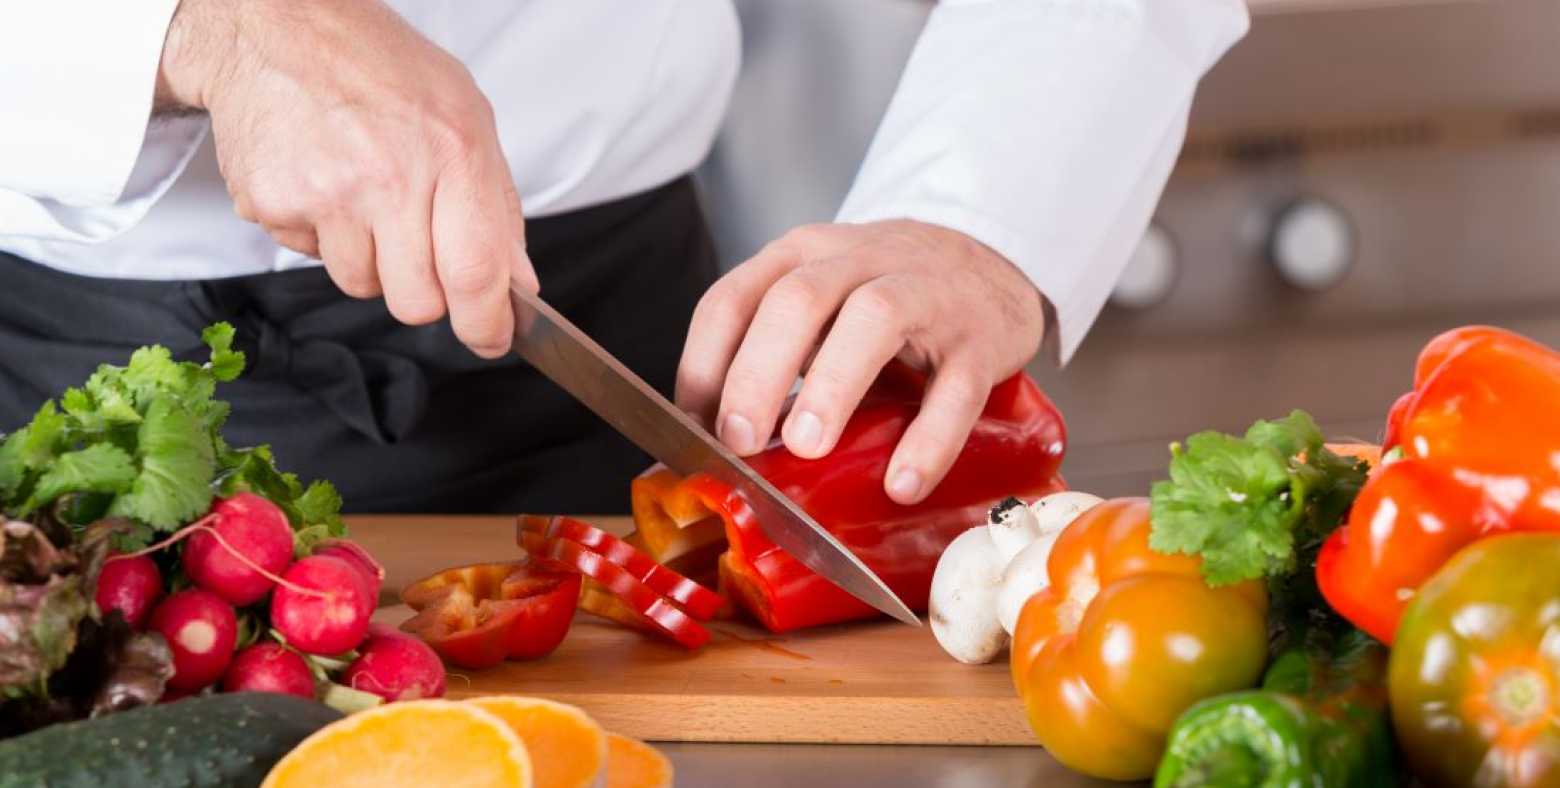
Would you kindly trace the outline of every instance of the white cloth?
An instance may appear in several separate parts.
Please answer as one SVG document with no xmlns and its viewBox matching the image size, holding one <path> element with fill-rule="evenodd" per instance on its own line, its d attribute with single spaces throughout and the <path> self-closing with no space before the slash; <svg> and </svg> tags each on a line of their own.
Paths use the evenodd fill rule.
<svg viewBox="0 0 1560 788">
<path fill-rule="evenodd" d="M 943 0 L 931 17 L 839 219 L 846 222 L 905 216 L 958 229 L 1002 253 L 1028 273 L 1056 310 L 1062 358 L 1069 356 L 1097 314 L 1147 222 L 1182 141 L 1186 116 L 1197 80 L 1247 28 L 1242 0 Z M 162 40 L 178 0 L 54 0 L 12 4 L 0 18 L 0 249 L 74 274 L 137 279 L 202 279 L 315 265 L 234 216 L 201 118 L 148 121 Z M 737 20 L 728 0 L 390 0 L 408 21 L 467 65 L 495 108 L 498 132 L 528 216 L 544 216 L 654 188 L 690 170 L 707 154 L 728 101 L 740 57 Z"/>
</svg>

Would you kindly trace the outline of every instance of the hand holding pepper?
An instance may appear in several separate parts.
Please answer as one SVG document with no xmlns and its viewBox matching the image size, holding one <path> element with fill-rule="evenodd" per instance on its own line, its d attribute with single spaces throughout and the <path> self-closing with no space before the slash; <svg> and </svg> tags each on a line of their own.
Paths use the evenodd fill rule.
<svg viewBox="0 0 1560 788">
<path fill-rule="evenodd" d="M 779 444 L 749 459 L 750 465 L 849 547 L 913 610 L 926 609 L 932 575 L 943 549 L 962 532 L 983 520 L 990 506 L 1008 496 L 1038 497 L 1064 488 L 1059 474 L 1066 436 L 1060 415 L 1030 377 L 1018 373 L 992 390 L 984 408 L 942 484 L 921 502 L 907 507 L 892 500 L 882 487 L 898 445 L 919 411 L 928 385 L 925 376 L 903 364 L 892 363 L 879 375 L 827 458 L 803 460 Z M 635 522 L 646 545 L 677 551 L 698 550 L 685 539 L 699 524 L 701 512 L 720 516 L 729 549 L 720 562 L 723 588 L 767 628 L 780 631 L 875 616 L 874 610 L 800 563 L 766 537 L 746 503 L 732 487 L 700 473 L 679 481 L 664 470 L 650 473 L 633 484 Z"/>
</svg>

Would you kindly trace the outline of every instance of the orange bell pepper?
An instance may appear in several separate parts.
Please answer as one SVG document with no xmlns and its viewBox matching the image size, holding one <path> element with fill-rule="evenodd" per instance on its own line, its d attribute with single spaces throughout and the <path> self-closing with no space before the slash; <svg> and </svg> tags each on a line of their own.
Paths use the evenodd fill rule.
<svg viewBox="0 0 1560 788">
<path fill-rule="evenodd" d="M 1150 505 L 1146 498 L 1125 498 L 1103 502 L 1076 518 L 1057 539 L 1047 563 L 1050 585 L 1026 601 L 1015 628 L 1010 655 L 1011 674 L 1040 743 L 1065 766 L 1092 776 L 1125 781 L 1153 776 L 1165 746 L 1167 734 L 1180 713 L 1203 698 L 1256 685 L 1267 658 L 1266 592 L 1258 580 L 1211 588 L 1202 580 L 1200 558 L 1181 554 L 1165 555 L 1149 549 Z"/>
<path fill-rule="evenodd" d="M 1560 400 L 1560 353 L 1502 329 L 1478 326 L 1452 330 L 1432 340 L 1421 354 L 1415 373 L 1415 389 L 1395 404 L 1389 419 L 1387 444 L 1400 450 L 1403 458 L 1373 474 L 1351 509 L 1349 521 L 1329 538 L 1318 556 L 1316 580 L 1329 604 L 1351 622 L 1385 643 L 1392 643 L 1403 610 L 1421 585 L 1460 548 L 1489 534 L 1517 531 L 1560 532 L 1560 420 L 1554 416 Z"/>
</svg>

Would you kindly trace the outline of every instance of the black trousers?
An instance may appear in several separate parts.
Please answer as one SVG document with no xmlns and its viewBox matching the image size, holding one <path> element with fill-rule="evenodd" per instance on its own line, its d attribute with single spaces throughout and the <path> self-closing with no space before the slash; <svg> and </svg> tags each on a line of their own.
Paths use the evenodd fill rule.
<svg viewBox="0 0 1560 788">
<path fill-rule="evenodd" d="M 358 301 L 342 296 L 319 268 L 225 279 L 187 282 L 139 282 L 71 276 L 0 253 L 0 433 L 24 424 L 43 401 L 85 380 L 100 362 L 123 364 L 136 346 L 159 343 L 183 359 L 204 360 L 199 333 L 210 322 L 233 322 L 249 365 L 239 380 L 219 388 L 218 396 L 234 404 L 224 435 L 235 446 L 270 443 L 281 466 L 306 479 L 328 478 L 342 490 L 349 512 L 627 512 L 629 479 L 650 460 L 518 357 L 485 362 L 461 347 L 446 323 L 414 328 L 395 323 L 380 300 Z M 693 307 L 716 273 L 713 248 L 689 177 L 649 192 L 597 207 L 527 222 L 528 246 L 548 301 L 657 388 L 669 394 Z"/>
</svg>

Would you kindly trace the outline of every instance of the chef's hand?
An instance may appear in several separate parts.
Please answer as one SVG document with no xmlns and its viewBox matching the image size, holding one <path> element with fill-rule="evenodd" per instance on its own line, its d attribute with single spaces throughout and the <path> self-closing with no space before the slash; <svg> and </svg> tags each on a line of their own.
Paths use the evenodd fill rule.
<svg viewBox="0 0 1560 788">
<path fill-rule="evenodd" d="M 891 499 L 908 504 L 924 499 L 948 471 L 983 408 L 992 387 L 1021 368 L 1038 352 L 1044 325 L 1041 295 L 1023 273 L 993 250 L 956 231 L 926 223 L 900 220 L 801 227 L 772 243 L 714 284 L 697 306 L 677 378 L 678 405 L 713 422 L 720 439 L 739 455 L 751 455 L 766 447 L 796 376 L 805 372 L 803 384 L 780 432 L 786 447 L 800 457 L 815 458 L 829 453 L 878 372 L 895 356 L 932 373 L 923 406 L 893 454 L 884 482 Z"/>
<path fill-rule="evenodd" d="M 383 295 L 390 312 L 403 323 L 427 324 L 449 314 L 454 333 L 478 355 L 498 357 L 510 347 L 513 321 L 508 292 L 512 279 L 535 291 L 537 283 L 525 246 L 521 206 L 496 135 L 492 109 L 463 65 L 423 37 L 377 0 L 340 0 L 323 4 L 286 0 L 182 0 L 166 39 L 158 82 L 158 105 L 209 112 L 218 160 L 238 215 L 261 226 L 280 244 L 323 260 L 331 278 L 348 295 L 364 299 Z"/>
</svg>

